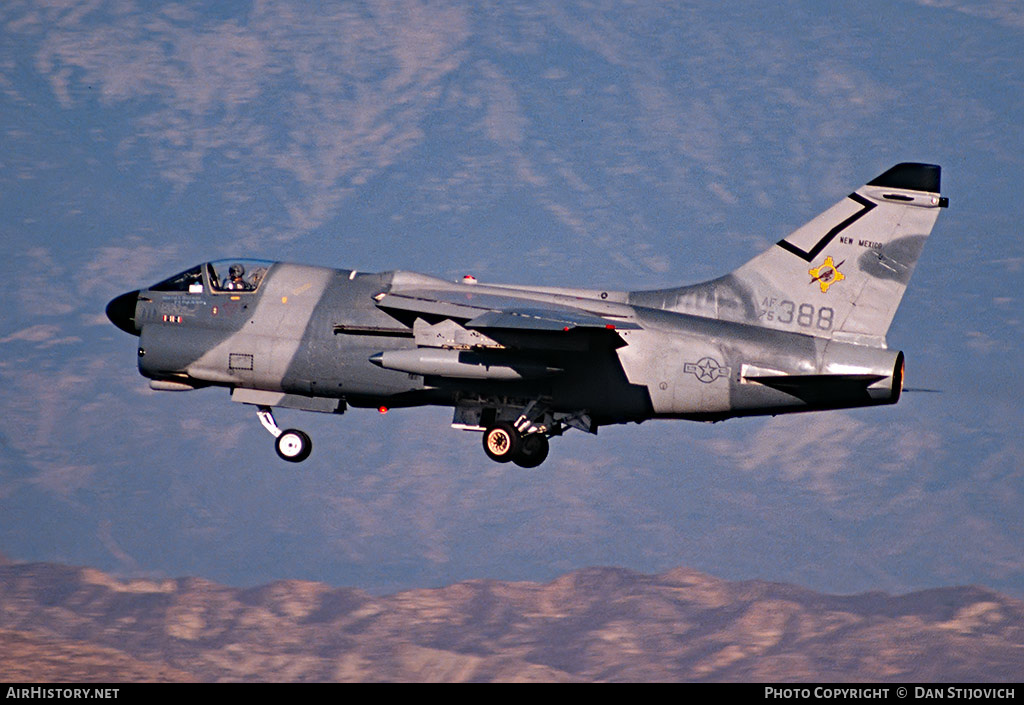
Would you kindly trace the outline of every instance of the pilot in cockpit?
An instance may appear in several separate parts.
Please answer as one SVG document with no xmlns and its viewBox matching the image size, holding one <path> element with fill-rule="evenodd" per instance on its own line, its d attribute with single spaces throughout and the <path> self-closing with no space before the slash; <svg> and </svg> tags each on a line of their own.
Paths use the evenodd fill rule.
<svg viewBox="0 0 1024 705">
<path fill-rule="evenodd" d="M 243 279 L 245 272 L 244 265 L 235 263 L 230 266 L 228 280 L 224 282 L 223 289 L 227 291 L 251 291 L 254 287 Z"/>
</svg>

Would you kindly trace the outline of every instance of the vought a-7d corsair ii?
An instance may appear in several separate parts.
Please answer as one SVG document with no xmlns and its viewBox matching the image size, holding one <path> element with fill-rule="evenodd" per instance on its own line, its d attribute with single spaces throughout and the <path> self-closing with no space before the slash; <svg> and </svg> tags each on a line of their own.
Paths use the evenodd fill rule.
<svg viewBox="0 0 1024 705">
<path fill-rule="evenodd" d="M 730 274 L 691 286 L 632 292 L 480 283 L 470 276 L 457 283 L 405 271 L 370 273 L 247 259 L 222 260 L 201 264 L 147 288 L 123 294 L 108 303 L 106 314 L 117 327 L 139 337 L 138 368 L 156 390 L 182 391 L 211 386 L 228 387 L 233 401 L 255 406 L 259 420 L 276 439 L 277 454 L 295 463 L 309 456 L 312 442 L 302 430 L 280 430 L 271 411 L 276 407 L 341 414 L 349 407 L 385 409 L 426 405 L 452 406 L 454 428 L 482 432 L 484 452 L 494 460 L 534 468 L 546 459 L 550 439 L 571 428 L 596 433 L 599 426 L 661 418 L 715 421 L 734 417 L 893 404 L 902 394 L 904 353 L 887 348 L 886 334 L 928 236 L 946 199 L 941 196 L 939 166 L 904 162 L 889 169 Z"/>
</svg>

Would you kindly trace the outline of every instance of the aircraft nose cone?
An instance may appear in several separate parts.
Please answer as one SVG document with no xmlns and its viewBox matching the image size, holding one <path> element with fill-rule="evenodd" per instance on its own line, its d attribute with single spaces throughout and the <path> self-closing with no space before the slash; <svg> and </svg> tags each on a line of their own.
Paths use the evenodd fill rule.
<svg viewBox="0 0 1024 705">
<path fill-rule="evenodd" d="M 140 331 L 136 325 L 135 318 L 136 308 L 140 291 L 136 290 L 121 295 L 111 300 L 106 307 L 106 314 L 109 320 L 121 330 L 134 335 L 139 335 Z"/>
</svg>

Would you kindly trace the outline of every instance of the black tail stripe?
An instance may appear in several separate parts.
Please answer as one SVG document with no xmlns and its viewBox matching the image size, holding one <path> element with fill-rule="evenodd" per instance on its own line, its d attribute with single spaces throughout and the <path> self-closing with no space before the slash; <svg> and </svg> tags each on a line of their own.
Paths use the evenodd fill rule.
<svg viewBox="0 0 1024 705">
<path fill-rule="evenodd" d="M 820 253 L 837 235 L 850 226 L 874 208 L 876 204 L 853 192 L 847 197 L 863 206 L 861 210 L 853 214 L 826 233 L 815 245 L 810 251 L 805 251 L 783 239 L 777 243 L 778 246 L 808 262 L 814 260 Z"/>
</svg>

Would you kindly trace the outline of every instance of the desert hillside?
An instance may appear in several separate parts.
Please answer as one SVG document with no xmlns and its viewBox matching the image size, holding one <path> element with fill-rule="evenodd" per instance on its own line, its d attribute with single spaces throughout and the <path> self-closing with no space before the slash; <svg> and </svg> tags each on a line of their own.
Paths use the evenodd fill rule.
<svg viewBox="0 0 1024 705">
<path fill-rule="evenodd" d="M 606 567 L 569 573 L 547 584 L 479 580 L 379 597 L 356 590 L 309 582 L 283 581 L 251 589 L 228 587 L 200 579 L 120 580 L 93 569 L 47 564 L 0 564 L 0 680 L 9 681 L 590 681 L 808 680 L 823 681 L 1016 681 L 1024 671 L 1024 603 L 979 587 L 962 587 L 928 590 L 900 596 L 877 593 L 835 597 L 784 584 L 726 581 L 683 568 L 652 576 Z"/>
</svg>

